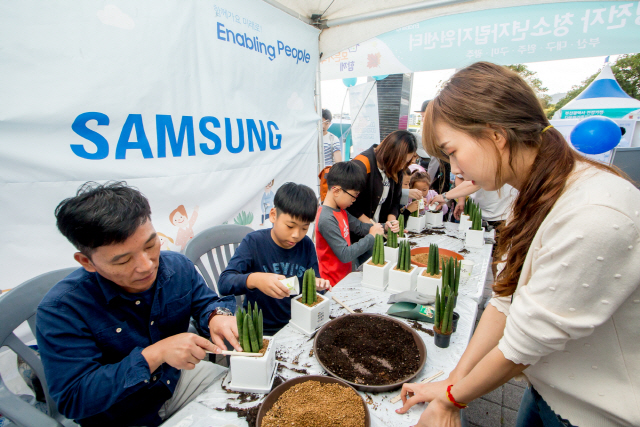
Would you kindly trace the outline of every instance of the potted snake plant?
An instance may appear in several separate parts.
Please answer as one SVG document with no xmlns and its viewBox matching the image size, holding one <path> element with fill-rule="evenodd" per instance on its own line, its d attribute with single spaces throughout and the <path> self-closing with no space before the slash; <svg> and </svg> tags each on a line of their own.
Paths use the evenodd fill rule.
<svg viewBox="0 0 640 427">
<path fill-rule="evenodd" d="M 384 257 L 385 261 L 393 262 L 397 262 L 398 252 L 398 233 L 389 230 L 387 235 L 387 239 L 386 244 L 384 247 Z"/>
<path fill-rule="evenodd" d="M 404 241 L 399 244 L 398 260 L 395 267 L 389 270 L 389 281 L 388 292 L 393 293 L 398 293 L 406 291 L 411 291 L 416 289 L 416 279 L 418 272 L 418 267 L 412 264 L 411 263 L 410 245 L 408 241 Z"/>
<path fill-rule="evenodd" d="M 384 243 L 382 235 L 376 235 L 375 238 L 372 257 L 368 261 L 363 264 L 363 274 L 362 285 L 376 290 L 383 291 L 386 289 L 389 279 L 389 273 L 392 263 L 385 260 L 385 252 Z"/>
<path fill-rule="evenodd" d="M 472 248 L 482 248 L 484 245 L 484 227 L 482 227 L 482 211 L 477 205 L 473 204 L 470 213 L 470 220 L 471 224 L 470 228 L 466 232 L 465 243 L 465 247 Z"/>
<path fill-rule="evenodd" d="M 436 295 L 436 291 L 438 287 L 442 286 L 442 276 L 440 270 L 440 263 L 439 248 L 437 244 L 430 244 L 428 255 L 427 267 L 422 269 L 418 274 L 416 287 L 418 292 L 424 295 L 433 297 Z"/>
<path fill-rule="evenodd" d="M 475 205 L 474 201 L 470 198 L 468 198 L 465 203 L 463 210 L 463 212 L 460 217 L 459 227 L 459 231 L 465 231 L 469 229 L 471 225 L 470 216 L 471 205 Z"/>
<path fill-rule="evenodd" d="M 443 283 L 443 286 L 438 288 L 436 292 L 436 296 L 434 316 L 434 340 L 436 347 L 445 348 L 449 347 L 451 335 L 453 331 L 453 315 L 454 301 L 449 287 Z"/>
<path fill-rule="evenodd" d="M 296 329 L 309 336 L 313 335 L 323 324 L 329 321 L 331 299 L 323 296 L 317 293 L 316 280 L 315 272 L 312 268 L 305 271 L 303 279 L 301 294 L 291 300 L 291 317 L 290 324 Z"/>
<path fill-rule="evenodd" d="M 263 336 L 263 315 L 256 302 L 253 309 L 249 303 L 247 309 L 239 308 L 236 312 L 236 318 L 239 336 L 239 341 L 244 353 L 257 354 L 263 355 L 256 357 L 241 356 L 243 355 L 232 356 L 230 362 L 231 380 L 229 387 L 233 391 L 256 393 L 266 393 L 270 391 L 273 383 L 276 365 L 275 360 L 275 346 L 273 337 Z"/>
<path fill-rule="evenodd" d="M 414 212 L 408 217 L 405 229 L 408 231 L 417 232 L 421 232 L 425 228 L 426 224 L 426 218 L 424 214 L 421 214 L 424 208 L 424 200 L 419 198 L 418 203 L 418 209 Z M 405 218 L 402 215 L 401 218 Z"/>
</svg>

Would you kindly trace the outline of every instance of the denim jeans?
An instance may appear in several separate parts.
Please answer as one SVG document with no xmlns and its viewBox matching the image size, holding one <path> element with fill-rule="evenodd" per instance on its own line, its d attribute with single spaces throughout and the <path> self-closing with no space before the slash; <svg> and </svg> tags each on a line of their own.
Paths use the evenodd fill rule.
<svg viewBox="0 0 640 427">
<path fill-rule="evenodd" d="M 546 402 L 531 385 L 526 390 L 523 396 L 517 416 L 516 427 L 576 427 L 567 420 L 562 418 L 553 411 Z"/>
</svg>

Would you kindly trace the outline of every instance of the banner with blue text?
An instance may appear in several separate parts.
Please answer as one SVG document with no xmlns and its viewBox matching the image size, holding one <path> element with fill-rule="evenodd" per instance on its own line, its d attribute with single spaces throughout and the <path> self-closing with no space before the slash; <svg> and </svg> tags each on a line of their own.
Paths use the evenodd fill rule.
<svg viewBox="0 0 640 427">
<path fill-rule="evenodd" d="M 543 4 L 486 10 L 438 17 L 409 25 L 386 33 L 324 59 L 321 63 L 322 80 L 446 69 L 461 68 L 477 61 L 487 61 L 504 65 L 584 57 L 589 57 L 638 52 L 640 41 L 640 1 L 625 2 L 597 1 L 593 2 L 571 2 Z"/>
<path fill-rule="evenodd" d="M 75 194 L 78 187 L 86 181 L 124 180 L 140 189 L 150 200 L 153 222 L 165 250 L 182 251 L 193 235 L 216 224 L 235 223 L 257 228 L 270 226 L 268 216 L 276 190 L 288 180 L 316 187 L 318 115 L 314 107 L 314 87 L 318 53 L 318 30 L 258 0 L 213 0 L 175 1 L 127 0 L 70 2 L 25 0 L 0 4 L 0 100 L 0 205 L 0 234 L 3 240 L 0 251 L 4 274 L 2 288 L 11 288 L 37 274 L 74 265 L 73 248 L 56 229 L 54 211 L 60 201 Z"/>
</svg>

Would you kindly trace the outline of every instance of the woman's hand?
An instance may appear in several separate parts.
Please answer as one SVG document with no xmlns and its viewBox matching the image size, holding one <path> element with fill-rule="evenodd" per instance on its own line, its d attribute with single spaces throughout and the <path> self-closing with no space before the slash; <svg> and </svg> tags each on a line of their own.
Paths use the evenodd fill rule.
<svg viewBox="0 0 640 427">
<path fill-rule="evenodd" d="M 436 210 L 441 210 L 445 202 L 443 196 L 439 194 L 434 197 L 429 201 L 429 205 L 437 204 Z"/>
<path fill-rule="evenodd" d="M 461 427 L 460 410 L 447 401 L 446 402 L 440 397 L 431 402 L 421 416 L 418 423 L 413 427 Z"/>
<path fill-rule="evenodd" d="M 408 205 L 407 205 L 406 209 L 412 213 L 418 210 L 419 205 L 418 204 L 418 200 L 415 200 Z"/>
<path fill-rule="evenodd" d="M 392 221 L 387 221 L 385 224 L 385 229 L 386 231 L 391 230 L 391 231 L 396 233 L 399 232 L 399 224 L 397 220 L 390 220 Z"/>
<path fill-rule="evenodd" d="M 464 210 L 464 204 L 462 204 L 458 203 L 455 208 L 454 211 L 454 216 L 456 220 L 460 220 L 462 214 Z"/>
<path fill-rule="evenodd" d="M 429 383 L 404 383 L 401 392 L 403 407 L 395 411 L 399 414 L 404 414 L 413 406 L 418 403 L 426 402 L 430 402 L 440 396 L 446 396 L 446 389 L 452 382 L 449 378 L 448 380 Z"/>
<path fill-rule="evenodd" d="M 410 198 L 415 200 L 423 198 L 423 194 L 421 190 L 415 189 L 409 189 L 408 196 Z"/>
</svg>

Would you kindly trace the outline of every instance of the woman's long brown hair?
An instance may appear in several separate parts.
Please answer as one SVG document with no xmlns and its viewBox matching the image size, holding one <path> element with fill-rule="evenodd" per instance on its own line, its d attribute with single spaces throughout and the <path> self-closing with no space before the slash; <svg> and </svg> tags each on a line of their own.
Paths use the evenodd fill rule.
<svg viewBox="0 0 640 427">
<path fill-rule="evenodd" d="M 497 147 L 489 139 L 490 134 L 497 132 L 506 139 L 509 152 L 509 167 L 513 169 L 513 161 L 520 151 L 526 148 L 537 150 L 537 155 L 515 201 L 508 222 L 498 230 L 500 236 L 494 256 L 494 263 L 506 261 L 505 267 L 496 278 L 493 288 L 499 296 L 509 296 L 515 292 L 525 259 L 536 232 L 563 192 L 568 179 L 578 161 L 588 163 L 597 168 L 621 175 L 617 170 L 586 158 L 570 147 L 560 132 L 553 128 L 543 131 L 549 124 L 542 107 L 533 90 L 518 74 L 504 67 L 486 62 L 478 62 L 459 71 L 452 76 L 435 99 L 428 105 L 423 126 L 423 144 L 426 152 L 448 162 L 438 143 L 435 132 L 435 125 L 442 123 L 469 135 L 485 147 L 493 151 L 497 158 L 496 188 L 504 186 L 502 164 Z"/>
<path fill-rule="evenodd" d="M 374 149 L 377 162 L 382 165 L 382 170 L 386 173 L 388 177 L 398 183 L 398 173 L 408 167 L 406 159 L 407 155 L 416 153 L 417 149 L 417 142 L 416 138 L 411 132 L 403 130 L 399 130 L 391 133 Z"/>
</svg>

